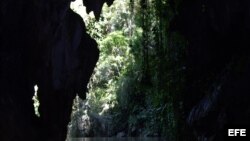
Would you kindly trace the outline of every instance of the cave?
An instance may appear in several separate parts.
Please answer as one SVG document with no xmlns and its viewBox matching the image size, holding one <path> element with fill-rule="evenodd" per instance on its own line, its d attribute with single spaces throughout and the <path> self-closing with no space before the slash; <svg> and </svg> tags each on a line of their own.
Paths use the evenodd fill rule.
<svg viewBox="0 0 250 141">
<path fill-rule="evenodd" d="M 0 33 L 1 39 L 1 105 L 0 140 L 59 140 L 65 140 L 67 132 L 67 125 L 70 119 L 71 108 L 73 100 L 77 93 L 84 99 L 86 90 L 87 84 L 98 59 L 99 53 L 96 42 L 87 34 L 85 25 L 81 17 L 70 9 L 70 0 L 36 1 L 20 1 L 13 0 L 9 1 L 1 1 L 1 17 Z M 102 5 L 106 1 L 83 1 L 88 8 L 88 11 L 94 11 L 97 18 L 100 13 Z M 40 104 L 39 109 L 40 117 L 38 118 L 34 113 L 32 98 L 34 93 L 34 88 L 35 84 L 38 88 L 37 95 Z M 107 1 L 110 6 L 113 1 Z"/>
<path fill-rule="evenodd" d="M 230 0 L 212 1 L 198 0 L 191 1 L 173 0 L 166 1 L 152 0 L 141 0 L 139 4 L 142 15 L 142 39 L 155 40 L 159 41 L 150 46 L 146 41 L 142 43 L 143 48 L 142 55 L 142 69 L 138 77 L 141 91 L 137 91 L 136 96 L 132 98 L 131 102 L 135 101 L 146 107 L 145 101 L 151 97 L 147 90 L 151 88 L 159 89 L 159 96 L 156 105 L 163 109 L 161 113 L 162 121 L 167 121 L 164 115 L 171 113 L 175 125 L 168 125 L 168 129 L 157 129 L 157 134 L 152 133 L 148 136 L 160 135 L 166 132 L 173 135 L 172 139 L 188 141 L 197 140 L 201 141 L 210 140 L 226 140 L 224 135 L 227 128 L 246 128 L 250 126 L 250 107 L 249 103 L 250 97 L 250 74 L 249 42 L 250 34 L 250 3 L 246 0 L 240 1 Z M 70 121 L 73 101 L 77 94 L 82 99 L 86 99 L 87 86 L 93 73 L 100 55 L 97 41 L 91 37 L 81 16 L 70 9 L 71 0 L 0 0 L 0 140 L 5 141 L 23 140 L 54 141 L 65 141 L 67 134 L 67 126 Z M 87 13 L 93 12 L 97 21 L 101 18 L 101 11 L 105 2 L 110 7 L 114 0 L 83 0 Z M 150 14 L 146 14 L 147 4 L 152 1 L 160 5 L 157 17 L 159 21 L 154 23 L 155 28 L 149 27 L 147 19 Z M 33 103 L 34 91 L 39 100 L 38 117 L 35 113 Z M 140 135 L 138 127 L 145 127 L 138 122 L 137 127 L 131 127 L 132 131 L 127 132 L 132 136 Z M 151 38 L 146 33 L 150 31 L 155 32 L 160 31 Z M 122 114 L 130 114 L 129 108 L 123 108 Z M 181 61 L 174 55 L 180 52 L 182 56 Z M 158 71 L 154 76 L 152 71 Z M 150 62 L 153 56 L 155 60 Z M 184 65 L 179 66 L 180 61 Z M 124 125 L 127 129 L 130 125 Z M 167 106 L 170 110 L 165 110 Z M 165 102 L 170 104 L 166 106 Z"/>
</svg>

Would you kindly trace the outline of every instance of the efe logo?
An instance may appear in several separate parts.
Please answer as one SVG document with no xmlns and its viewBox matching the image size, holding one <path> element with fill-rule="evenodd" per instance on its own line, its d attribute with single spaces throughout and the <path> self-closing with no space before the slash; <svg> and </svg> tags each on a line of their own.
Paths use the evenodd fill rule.
<svg viewBox="0 0 250 141">
<path fill-rule="evenodd" d="M 246 129 L 228 129 L 228 136 L 246 136 Z"/>
</svg>

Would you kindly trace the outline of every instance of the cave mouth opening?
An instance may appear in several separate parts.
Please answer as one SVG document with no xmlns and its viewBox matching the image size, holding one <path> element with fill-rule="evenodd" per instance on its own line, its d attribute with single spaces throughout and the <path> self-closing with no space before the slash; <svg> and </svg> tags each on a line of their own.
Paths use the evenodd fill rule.
<svg viewBox="0 0 250 141">
<path fill-rule="evenodd" d="M 86 7 L 83 5 L 82 0 L 77 0 L 71 3 L 71 9 L 82 17 L 86 25 L 87 30 L 91 37 L 97 41 L 100 52 L 100 56 L 93 74 L 88 85 L 87 100 L 82 100 L 77 96 L 74 101 L 72 109 L 71 121 L 68 126 L 68 137 L 104 136 L 113 136 L 115 133 L 111 129 L 111 125 L 114 109 L 120 105 L 120 101 L 126 101 L 122 106 L 126 106 L 128 103 L 127 95 L 128 91 L 133 91 L 129 83 L 132 81 L 132 69 L 140 66 L 136 66 L 135 55 L 139 55 L 140 50 L 138 45 L 137 50 L 133 51 L 131 47 L 133 43 L 138 42 L 142 35 L 142 29 L 136 24 L 129 0 L 115 0 L 111 6 L 104 3 L 100 17 L 97 21 L 93 12 L 86 14 Z"/>
<path fill-rule="evenodd" d="M 40 104 L 39 100 L 38 95 L 37 96 L 38 90 L 39 88 L 37 84 L 35 84 L 34 87 L 34 96 L 32 97 L 34 109 L 34 112 L 37 117 L 40 117 L 39 108 Z"/>
<path fill-rule="evenodd" d="M 139 55 L 140 49 L 137 49 L 136 52 L 132 50 L 132 44 L 139 43 L 142 35 L 142 29 L 139 25 L 135 23 L 135 16 L 133 10 L 135 9 L 131 9 L 131 5 L 132 1 L 128 0 L 117 0 L 113 1 L 112 5 L 108 7 L 107 3 L 104 3 L 101 11 L 100 18 L 96 21 L 95 15 L 92 10 L 88 14 L 82 0 L 77 0 L 71 3 L 70 8 L 75 12 L 80 15 L 85 23 L 86 28 L 88 33 L 91 37 L 97 41 L 100 54 L 98 62 L 95 69 L 88 86 L 88 90 L 87 100 L 93 99 L 97 100 L 99 95 L 103 97 L 107 97 L 109 100 L 102 104 L 102 108 L 107 109 L 112 100 L 116 99 L 116 96 L 108 96 L 112 93 L 115 94 L 114 90 L 107 90 L 108 88 L 113 86 L 115 81 L 124 75 L 129 68 L 133 66 L 136 62 L 135 55 Z M 98 92 L 100 86 L 102 90 L 106 90 L 106 93 L 110 93 L 108 95 L 102 94 Z M 96 106 L 95 111 L 99 111 L 100 116 L 102 112 Z M 97 92 L 99 94 L 93 94 Z M 100 104 L 94 103 L 100 106 Z M 140 45 L 137 46 L 140 48 Z"/>
<path fill-rule="evenodd" d="M 167 33 L 170 22 L 170 18 L 162 19 L 162 15 L 168 15 L 160 8 L 165 8 L 170 5 L 165 1 L 156 0 L 158 3 L 152 0 L 115 0 L 111 6 L 104 5 L 100 17 L 96 20 L 93 13 L 87 14 L 82 2 L 77 0 L 76 3 L 71 3 L 71 8 L 77 13 L 82 16 L 89 34 L 98 44 L 100 52 L 100 56 L 89 83 L 88 86 L 87 100 L 82 100 L 77 96 L 72 109 L 71 121 L 68 126 L 68 138 L 93 137 L 161 137 L 168 133 L 168 136 L 174 138 L 177 132 L 177 119 L 174 109 L 174 94 L 182 92 L 171 88 L 182 88 L 183 80 L 179 79 L 177 80 L 171 77 L 178 76 L 182 76 L 183 71 L 183 55 L 185 43 L 177 33 L 175 37 L 178 43 L 178 49 L 168 50 L 168 35 Z M 170 8 L 165 12 L 172 12 Z M 179 102 L 180 107 L 182 108 L 182 102 Z"/>
</svg>

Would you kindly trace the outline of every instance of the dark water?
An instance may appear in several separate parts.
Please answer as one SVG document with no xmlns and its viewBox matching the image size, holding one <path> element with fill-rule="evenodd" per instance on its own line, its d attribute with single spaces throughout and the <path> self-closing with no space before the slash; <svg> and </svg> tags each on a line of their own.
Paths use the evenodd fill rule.
<svg viewBox="0 0 250 141">
<path fill-rule="evenodd" d="M 158 138 L 142 137 L 135 137 L 137 138 L 127 137 L 128 138 L 124 137 L 120 138 L 114 137 L 96 137 L 94 138 L 72 138 L 65 140 L 68 141 L 168 141 L 164 138 Z"/>
</svg>

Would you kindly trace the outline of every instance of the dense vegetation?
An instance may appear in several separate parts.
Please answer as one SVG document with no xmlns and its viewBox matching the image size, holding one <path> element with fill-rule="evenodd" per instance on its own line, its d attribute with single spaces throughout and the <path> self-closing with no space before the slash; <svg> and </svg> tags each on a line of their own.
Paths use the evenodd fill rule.
<svg viewBox="0 0 250 141">
<path fill-rule="evenodd" d="M 100 115 L 112 117 L 112 124 L 110 124 L 112 132 L 109 136 L 113 136 L 119 132 L 124 132 L 128 136 L 163 136 L 177 141 L 183 128 L 181 127 L 183 106 L 182 96 L 185 79 L 184 73 L 185 69 L 185 54 L 184 49 L 187 42 L 177 33 L 169 33 L 169 24 L 176 11 L 171 9 L 167 0 L 116 0 L 111 7 L 104 6 L 100 20 L 96 21 L 92 15 L 85 15 L 84 19 L 90 35 L 98 41 L 100 52 L 100 58 L 89 85 L 89 90 L 87 100 L 92 112 L 97 113 Z M 74 121 L 80 116 L 84 116 L 85 112 L 79 108 L 79 99 L 75 106 L 72 117 L 72 125 L 75 126 Z"/>
</svg>

